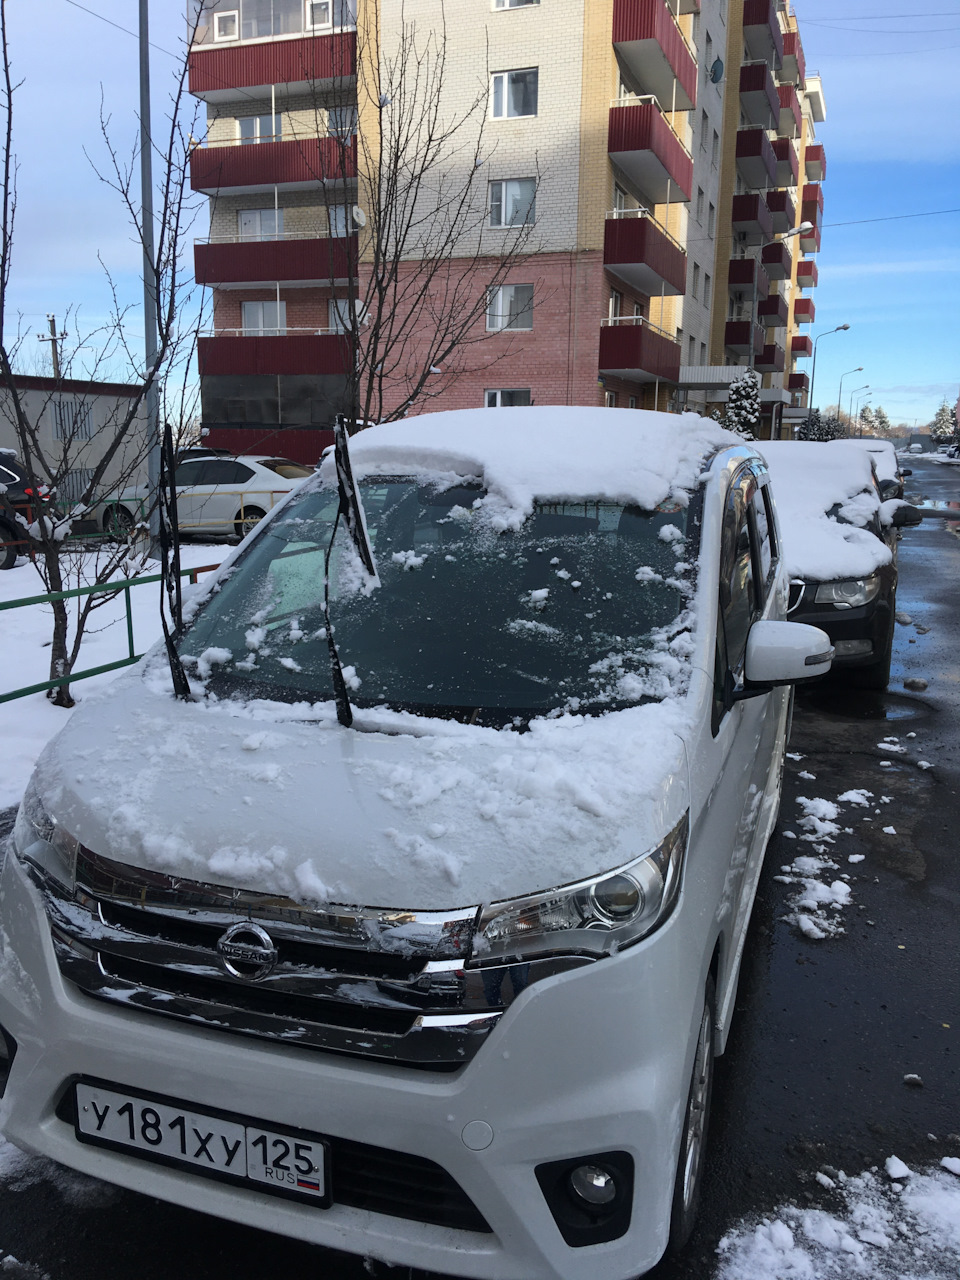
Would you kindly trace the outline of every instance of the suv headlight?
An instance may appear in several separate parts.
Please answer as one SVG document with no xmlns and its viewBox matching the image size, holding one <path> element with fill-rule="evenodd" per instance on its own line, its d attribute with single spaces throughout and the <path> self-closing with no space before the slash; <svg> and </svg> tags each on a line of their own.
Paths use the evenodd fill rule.
<svg viewBox="0 0 960 1280">
<path fill-rule="evenodd" d="M 688 831 L 688 817 L 686 813 L 659 846 L 626 865 L 598 877 L 532 896 L 489 904 L 481 910 L 473 945 L 472 960 L 481 965 L 567 954 L 599 957 L 616 951 L 650 934 L 666 920 L 677 900 Z"/>
<path fill-rule="evenodd" d="M 819 584 L 816 591 L 815 602 L 819 604 L 831 604 L 839 608 L 851 608 L 865 605 L 876 597 L 880 589 L 880 578 L 878 574 L 874 574 L 869 577 L 823 583 Z"/>
<path fill-rule="evenodd" d="M 62 828 L 46 811 L 32 779 L 21 803 L 13 830 L 13 845 L 19 858 L 31 864 L 69 890 L 74 888 L 79 841 Z"/>
</svg>

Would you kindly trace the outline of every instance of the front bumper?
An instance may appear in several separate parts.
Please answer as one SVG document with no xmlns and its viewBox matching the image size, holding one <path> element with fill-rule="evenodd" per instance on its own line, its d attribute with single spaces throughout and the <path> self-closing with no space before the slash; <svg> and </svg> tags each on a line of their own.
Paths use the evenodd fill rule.
<svg viewBox="0 0 960 1280">
<path fill-rule="evenodd" d="M 806 583 L 802 598 L 790 613 L 790 620 L 814 626 L 825 631 L 836 648 L 832 667 L 850 667 L 866 665 L 879 661 L 885 650 L 889 630 L 893 622 L 888 585 L 884 583 L 878 596 L 866 605 L 843 610 L 829 605 L 819 605 L 814 602 L 817 582 Z M 844 652 L 846 644 L 852 641 L 869 643 L 869 650 L 854 653 Z"/>
<path fill-rule="evenodd" d="M 41 899 L 13 854 L 9 854 L 0 882 L 0 1022 L 19 1043 L 0 1110 L 0 1125 L 11 1142 L 96 1177 L 219 1217 L 393 1263 L 486 1280 L 625 1280 L 654 1265 L 666 1244 L 678 1141 L 703 986 L 681 903 L 671 920 L 651 938 L 613 958 L 531 986 L 511 1005 L 475 1059 L 457 1073 L 440 1075 L 231 1036 L 105 1005 L 78 992 L 60 976 Z M 113 1151 L 81 1145 L 61 1108 L 71 1081 L 79 1076 L 101 1079 L 130 1090 L 187 1100 L 198 1106 L 431 1159 L 453 1177 L 492 1229 L 489 1233 L 452 1229 L 335 1203 L 330 1209 L 280 1200 Z M 635 1167 L 630 1228 L 617 1240 L 577 1249 L 566 1245 L 537 1181 L 537 1165 L 607 1151 L 627 1152 Z M 477 1151 L 477 1121 L 490 1143 Z"/>
</svg>

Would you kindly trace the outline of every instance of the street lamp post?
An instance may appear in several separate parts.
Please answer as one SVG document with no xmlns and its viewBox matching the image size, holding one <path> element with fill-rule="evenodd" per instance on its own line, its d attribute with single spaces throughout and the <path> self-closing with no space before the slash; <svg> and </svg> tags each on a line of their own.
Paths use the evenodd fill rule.
<svg viewBox="0 0 960 1280">
<path fill-rule="evenodd" d="M 811 370 L 810 385 L 808 397 L 808 411 L 812 413 L 814 406 L 814 401 L 813 397 L 814 393 L 817 347 L 820 340 L 823 336 L 828 336 L 833 333 L 850 330 L 850 323 L 846 323 L 838 326 L 834 329 L 829 331 L 825 331 L 817 336 L 814 342 L 813 355 Z"/>
<path fill-rule="evenodd" d="M 854 389 L 851 393 L 849 402 L 850 406 L 848 413 L 848 416 L 851 421 L 851 427 L 852 429 L 853 417 L 853 405 L 854 397 L 859 395 L 859 393 L 864 391 L 868 388 L 870 384 L 864 384 L 862 387 Z"/>
<path fill-rule="evenodd" d="M 753 337 L 753 330 L 759 323 L 757 311 L 758 304 L 757 289 L 757 277 L 762 261 L 762 250 L 767 244 L 778 243 L 814 230 L 813 224 L 805 220 L 794 228 L 777 237 L 770 239 L 761 238 L 760 251 L 755 261 L 755 267 L 753 275 L 753 299 L 750 320 L 749 347 L 750 355 L 749 368 L 755 369 L 755 349 Z"/>
<path fill-rule="evenodd" d="M 146 394 L 148 453 L 148 501 L 151 557 L 159 559 L 159 490 L 160 468 L 159 389 L 153 366 L 156 362 L 158 350 L 157 309 L 157 280 L 155 267 L 150 90 L 148 0 L 139 0 L 140 142 L 142 247 L 145 345 L 145 363 L 147 374 L 151 378 Z"/>
<path fill-rule="evenodd" d="M 862 437 L 862 414 L 867 402 L 872 396 L 873 393 L 868 391 L 865 396 L 858 400 L 856 417 L 857 429 L 857 436 Z"/>
<path fill-rule="evenodd" d="M 863 366 L 858 367 L 850 370 L 841 375 L 837 404 L 837 419 L 839 423 L 840 418 L 842 399 L 842 387 L 844 379 L 852 373 L 855 372 L 863 371 Z"/>
</svg>

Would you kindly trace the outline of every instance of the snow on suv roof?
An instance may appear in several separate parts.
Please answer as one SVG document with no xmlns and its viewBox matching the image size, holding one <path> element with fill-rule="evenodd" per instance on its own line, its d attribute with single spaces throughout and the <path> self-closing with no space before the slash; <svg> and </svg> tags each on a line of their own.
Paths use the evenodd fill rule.
<svg viewBox="0 0 960 1280">
<path fill-rule="evenodd" d="M 819 582 L 869 575 L 892 558 L 886 544 L 865 526 L 880 512 L 881 501 L 874 482 L 870 452 L 851 441 L 815 442 L 761 441 L 754 444 L 768 464 L 784 542 L 784 552 L 789 575 Z M 826 513 L 839 508 L 841 521 Z"/>
<path fill-rule="evenodd" d="M 713 422 L 691 413 L 681 415 L 626 409 L 537 406 L 533 407 L 444 411 L 368 428 L 351 438 L 350 451 L 356 475 L 424 473 L 479 477 L 488 489 L 490 514 L 501 527 L 516 527 L 531 513 L 535 499 L 555 501 L 591 498 L 633 503 L 650 510 L 670 498 L 685 503 L 685 495 L 696 486 L 704 456 L 744 441 Z M 330 457 L 323 463 L 322 474 L 329 477 L 334 464 Z"/>
</svg>

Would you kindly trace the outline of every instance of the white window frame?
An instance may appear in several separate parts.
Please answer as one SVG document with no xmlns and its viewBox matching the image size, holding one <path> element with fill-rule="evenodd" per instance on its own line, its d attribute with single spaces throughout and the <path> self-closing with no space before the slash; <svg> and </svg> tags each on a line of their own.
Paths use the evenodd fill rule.
<svg viewBox="0 0 960 1280">
<path fill-rule="evenodd" d="M 499 120 L 512 119 L 527 119 L 536 118 L 539 113 L 539 66 L 529 66 L 492 73 L 490 87 L 491 118 Z M 510 76 L 536 72 L 536 110 L 525 114 L 511 113 L 509 109 L 510 95 Z M 498 115 L 496 110 L 498 91 L 502 110 Z"/>
<path fill-rule="evenodd" d="M 304 30 L 308 32 L 333 31 L 334 5 L 334 0 L 304 0 Z M 314 4 L 320 4 L 326 2 L 330 19 L 324 23 L 315 23 L 311 21 L 311 15 Z"/>
<path fill-rule="evenodd" d="M 530 332 L 533 328 L 533 294 L 534 286 L 530 284 L 506 284 L 488 290 L 486 317 L 486 327 L 489 332 Z M 511 306 L 507 296 L 507 291 L 513 291 L 518 289 L 527 289 L 531 291 L 529 304 L 513 318 L 525 323 L 511 323 Z"/>
<path fill-rule="evenodd" d="M 283 239 L 283 220 L 284 210 L 280 208 L 261 208 L 241 209 L 237 210 L 237 228 L 239 241 L 243 243 L 250 243 L 262 241 L 275 241 Z M 257 215 L 257 230 L 256 234 L 245 233 L 242 228 L 242 220 L 244 215 Z M 264 233 L 262 223 L 264 213 L 275 217 L 275 231 Z"/>
<path fill-rule="evenodd" d="M 487 389 L 484 394 L 484 403 L 486 408 L 517 407 L 529 407 L 529 403 L 532 397 L 530 388 L 507 388 Z M 515 394 L 523 391 L 528 397 L 528 405 L 520 406 L 515 405 L 503 406 L 502 397 L 507 394 Z"/>
<path fill-rule="evenodd" d="M 329 233 L 331 238 L 345 238 L 358 233 L 359 227 L 354 218 L 353 210 L 355 206 L 351 205 L 329 205 L 328 210 Z"/>
<path fill-rule="evenodd" d="M 604 406 L 607 408 L 613 408 L 617 407 L 617 393 L 614 391 L 605 391 L 604 396 Z"/>
<path fill-rule="evenodd" d="M 532 225 L 536 222 L 536 198 L 537 188 L 536 179 L 527 177 L 490 181 L 488 188 L 488 209 L 489 227 L 508 230 L 516 227 Z M 523 221 L 504 221 L 504 210 L 510 199 L 508 189 L 513 185 L 518 185 L 522 183 L 532 184 L 532 193 L 530 199 L 525 205 Z M 500 211 L 500 222 L 493 221 L 495 203 Z M 499 199 L 495 202 L 494 194 L 495 189 L 499 189 Z"/>
<path fill-rule="evenodd" d="M 280 110 L 273 113 L 261 113 L 237 118 L 237 135 L 241 145 L 258 145 L 265 141 L 274 142 L 283 140 L 282 117 Z M 252 138 L 245 139 L 243 135 L 243 123 L 246 119 L 254 121 L 254 133 Z M 261 124 L 264 120 L 271 120 L 271 131 L 266 135 L 262 135 Z"/>
<path fill-rule="evenodd" d="M 358 109 L 355 103 L 327 108 L 327 135 L 344 140 L 354 137 L 358 130 Z M 350 129 L 334 128 L 333 121 L 336 114 L 351 112 L 349 120 Z"/>
<path fill-rule="evenodd" d="M 214 42 L 237 41 L 240 37 L 240 16 L 239 9 L 230 11 L 217 12 L 213 13 L 213 32 Z M 220 21 L 226 18 L 234 18 L 234 35 L 220 35 Z"/>
<path fill-rule="evenodd" d="M 244 336 L 285 336 L 287 332 L 286 317 L 286 301 L 268 300 L 242 301 L 241 306 L 242 331 Z M 265 307 L 272 307 L 276 309 L 275 316 L 277 324 L 273 325 L 265 323 L 264 311 Z M 248 316 L 252 315 L 252 308 L 259 308 L 259 320 L 256 324 L 248 323 Z"/>
<path fill-rule="evenodd" d="M 526 7 L 539 6 L 541 0 L 493 0 L 493 9 L 496 11 L 517 9 Z"/>
</svg>

